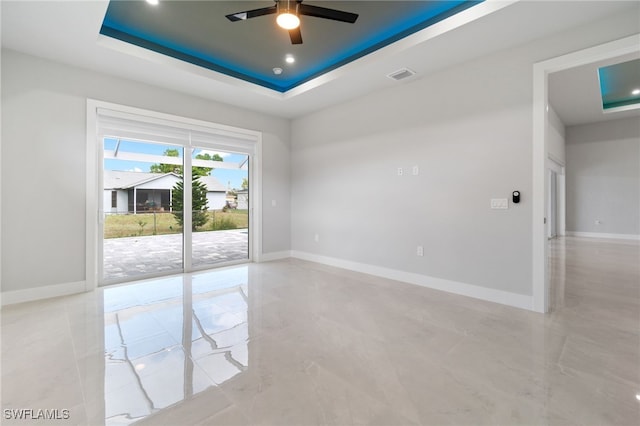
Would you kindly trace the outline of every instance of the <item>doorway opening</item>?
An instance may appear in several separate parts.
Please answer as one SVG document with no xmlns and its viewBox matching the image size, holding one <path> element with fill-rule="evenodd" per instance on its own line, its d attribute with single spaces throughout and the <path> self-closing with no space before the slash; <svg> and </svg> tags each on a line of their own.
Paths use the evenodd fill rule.
<svg viewBox="0 0 640 426">
<path fill-rule="evenodd" d="M 548 170 L 549 146 L 548 130 L 549 126 L 549 97 L 548 82 L 549 74 L 579 66 L 621 56 L 640 53 L 640 33 L 625 38 L 558 57 L 534 64 L 533 72 L 533 197 L 532 252 L 532 274 L 533 310 L 539 312 L 548 312 L 550 296 L 550 279 L 548 259 L 548 240 L 549 188 L 549 174 Z"/>
<path fill-rule="evenodd" d="M 550 239 L 565 235 L 566 221 L 566 209 L 565 166 L 560 164 L 551 158 L 549 158 L 547 164 L 547 186 L 546 190 L 547 198 L 547 238 Z"/>
</svg>

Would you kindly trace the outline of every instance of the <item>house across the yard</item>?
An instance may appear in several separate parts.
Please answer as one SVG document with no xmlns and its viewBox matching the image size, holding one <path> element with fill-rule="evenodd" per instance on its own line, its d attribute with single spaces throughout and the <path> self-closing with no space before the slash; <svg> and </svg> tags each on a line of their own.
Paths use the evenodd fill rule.
<svg viewBox="0 0 640 426">
<path fill-rule="evenodd" d="M 248 209 L 248 189 L 241 189 L 237 191 L 237 208 L 240 209 Z"/>
<path fill-rule="evenodd" d="M 134 213 L 156 211 L 170 211 L 172 192 L 177 182 L 181 180 L 180 176 L 174 173 L 154 173 L 104 170 L 104 212 L 109 213 Z M 214 176 L 202 176 L 199 180 L 207 186 L 207 210 L 219 210 L 225 206 L 226 196 L 226 189 Z"/>
</svg>

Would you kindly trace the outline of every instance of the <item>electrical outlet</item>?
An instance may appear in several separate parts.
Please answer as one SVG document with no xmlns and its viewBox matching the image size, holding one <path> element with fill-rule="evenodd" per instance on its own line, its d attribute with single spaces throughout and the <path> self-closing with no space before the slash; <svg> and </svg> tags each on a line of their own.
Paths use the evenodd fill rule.
<svg viewBox="0 0 640 426">
<path fill-rule="evenodd" d="M 412 174 L 415 176 L 419 175 L 419 168 L 416 164 L 416 166 L 413 166 L 412 170 Z"/>
<path fill-rule="evenodd" d="M 271 203 L 272 207 L 276 207 L 277 203 L 275 199 L 271 201 Z"/>
<path fill-rule="evenodd" d="M 597 219 L 599 220 L 595 220 L 595 225 L 600 225 L 602 223 L 601 220 Z"/>
<path fill-rule="evenodd" d="M 397 172 L 398 176 L 402 176 L 404 173 L 402 166 L 401 168 L 400 166 L 397 170 Z"/>
<path fill-rule="evenodd" d="M 316 233 L 314 236 L 314 240 L 316 243 L 319 242 L 319 234 Z"/>
<path fill-rule="evenodd" d="M 417 246 L 417 248 L 416 252 L 417 256 L 424 256 L 424 251 L 423 246 Z"/>
</svg>

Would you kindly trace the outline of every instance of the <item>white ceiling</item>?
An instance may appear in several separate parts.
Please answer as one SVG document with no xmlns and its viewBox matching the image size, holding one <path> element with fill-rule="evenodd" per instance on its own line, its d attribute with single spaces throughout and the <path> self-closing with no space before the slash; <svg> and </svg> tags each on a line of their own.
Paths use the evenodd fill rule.
<svg viewBox="0 0 640 426">
<path fill-rule="evenodd" d="M 637 3 L 628 1 L 487 1 L 299 87 L 283 94 L 101 36 L 99 31 L 108 4 L 106 0 L 82 1 L 12 1 L 2 0 L 2 46 L 11 49 L 88 69 L 160 86 L 193 95 L 287 118 L 294 118 L 399 83 L 386 78 L 388 73 L 407 67 L 417 72 L 416 78 L 503 49 L 624 11 L 637 12 Z M 558 101 L 558 110 L 571 110 Z M 571 120 L 584 120 L 573 116 Z M 556 98 L 564 96 L 559 91 Z"/>
</svg>

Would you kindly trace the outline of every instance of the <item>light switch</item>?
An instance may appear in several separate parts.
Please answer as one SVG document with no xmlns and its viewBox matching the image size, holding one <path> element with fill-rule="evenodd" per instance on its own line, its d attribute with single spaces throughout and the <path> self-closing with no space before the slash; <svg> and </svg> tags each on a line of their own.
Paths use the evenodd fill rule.
<svg viewBox="0 0 640 426">
<path fill-rule="evenodd" d="M 491 204 L 490 202 L 491 209 L 508 209 L 508 199 L 504 198 L 505 199 L 491 199 Z"/>
<path fill-rule="evenodd" d="M 271 202 L 272 207 L 276 207 L 277 203 L 275 199 L 274 198 Z"/>
</svg>

